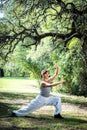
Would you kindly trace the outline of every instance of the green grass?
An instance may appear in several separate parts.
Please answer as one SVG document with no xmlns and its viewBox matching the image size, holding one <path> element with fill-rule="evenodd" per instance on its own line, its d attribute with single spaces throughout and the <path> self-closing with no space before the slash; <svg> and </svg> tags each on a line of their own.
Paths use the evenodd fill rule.
<svg viewBox="0 0 87 130">
<path fill-rule="evenodd" d="M 29 115 L 25 117 L 11 117 L 9 116 L 12 110 L 21 108 L 23 106 L 28 104 L 32 99 L 36 97 L 39 90 L 37 81 L 33 80 L 25 79 L 1 78 L 0 81 L 0 130 L 87 130 L 87 98 L 86 98 L 82 96 L 80 97 L 71 95 L 67 95 L 59 94 L 62 100 L 62 104 L 63 108 L 62 114 L 64 117 L 64 119 L 62 120 L 57 120 L 53 118 L 53 113 L 54 107 L 44 107 Z M 52 93 L 53 95 L 56 93 Z"/>
</svg>

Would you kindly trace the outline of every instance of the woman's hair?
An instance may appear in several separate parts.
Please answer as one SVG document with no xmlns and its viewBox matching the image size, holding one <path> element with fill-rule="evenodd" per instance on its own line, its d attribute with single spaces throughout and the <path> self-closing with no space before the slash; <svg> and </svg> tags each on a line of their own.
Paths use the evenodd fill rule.
<svg viewBox="0 0 87 130">
<path fill-rule="evenodd" d="M 42 70 L 41 73 L 41 79 L 42 77 L 42 76 L 48 72 L 50 71 L 46 69 L 44 70 Z"/>
</svg>

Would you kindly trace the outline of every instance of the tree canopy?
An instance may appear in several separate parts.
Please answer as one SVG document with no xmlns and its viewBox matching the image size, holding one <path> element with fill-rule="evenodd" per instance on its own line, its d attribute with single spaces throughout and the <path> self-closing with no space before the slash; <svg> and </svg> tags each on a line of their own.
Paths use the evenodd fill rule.
<svg viewBox="0 0 87 130">
<path fill-rule="evenodd" d="M 70 1 L 62 0 L 14 0 L 1 0 L 0 6 L 1 4 L 3 7 L 4 12 L 5 16 L 0 20 L 0 29 L 1 27 L 0 36 L 0 56 L 5 59 L 6 59 L 9 53 L 13 52 L 17 44 L 20 44 L 21 41 L 23 46 L 27 47 L 35 45 L 36 46 L 41 43 L 41 41 L 43 38 L 50 37 L 51 40 L 55 43 L 56 40 L 61 39 L 63 40 L 64 48 L 67 48 L 67 44 L 69 40 L 70 40 L 74 37 L 76 37 L 82 40 L 83 40 L 83 47 L 84 45 L 84 40 L 86 40 L 87 36 L 87 10 L 87 1 L 85 0 L 77 0 L 79 1 L 73 0 L 68 0 Z"/>
</svg>

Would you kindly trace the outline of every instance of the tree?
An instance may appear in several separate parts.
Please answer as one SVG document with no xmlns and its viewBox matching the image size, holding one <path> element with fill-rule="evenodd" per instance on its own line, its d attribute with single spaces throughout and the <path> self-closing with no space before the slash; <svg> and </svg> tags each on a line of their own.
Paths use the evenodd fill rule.
<svg viewBox="0 0 87 130">
<path fill-rule="evenodd" d="M 0 68 L 0 77 L 4 77 L 4 72 L 2 68 Z"/>
<path fill-rule="evenodd" d="M 84 60 L 83 69 L 84 67 L 84 71 L 85 72 L 81 73 L 80 80 L 80 87 L 81 85 L 80 93 L 84 94 L 87 90 L 87 63 L 87 51 L 86 53 L 87 47 L 87 0 L 77 0 L 79 1 L 74 0 L 70 0 L 70 2 L 69 2 L 65 0 L 19 0 L 11 0 L 10 2 L 6 0 L 2 0 L 3 6 L 4 9 L 5 7 L 5 11 L 6 17 L 1 20 L 0 25 L 2 29 L 0 32 L 0 48 L 1 48 L 0 52 L 1 58 L 6 59 L 10 53 L 14 51 L 16 45 L 20 43 L 20 41 L 22 42 L 22 46 L 27 47 L 33 46 L 34 45 L 36 46 L 41 43 L 42 39 L 49 37 L 54 44 L 55 45 L 56 43 L 56 48 L 58 47 L 58 43 L 55 41 L 60 40 L 62 40 L 63 45 L 63 49 L 64 51 L 68 51 L 69 50 L 67 47 L 68 44 L 71 39 L 76 38 L 80 39 L 82 44 L 82 53 Z M 30 40 L 28 41 L 30 42 L 25 42 L 26 39 Z"/>
</svg>

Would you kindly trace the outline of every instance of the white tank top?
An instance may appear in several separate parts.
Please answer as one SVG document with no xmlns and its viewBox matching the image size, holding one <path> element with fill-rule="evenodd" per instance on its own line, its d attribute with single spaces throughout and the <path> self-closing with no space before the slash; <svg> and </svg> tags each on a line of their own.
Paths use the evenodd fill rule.
<svg viewBox="0 0 87 130">
<path fill-rule="evenodd" d="M 51 87 L 48 87 L 44 86 L 46 87 L 42 86 L 40 88 L 40 95 L 45 97 L 49 97 L 50 95 Z"/>
</svg>

